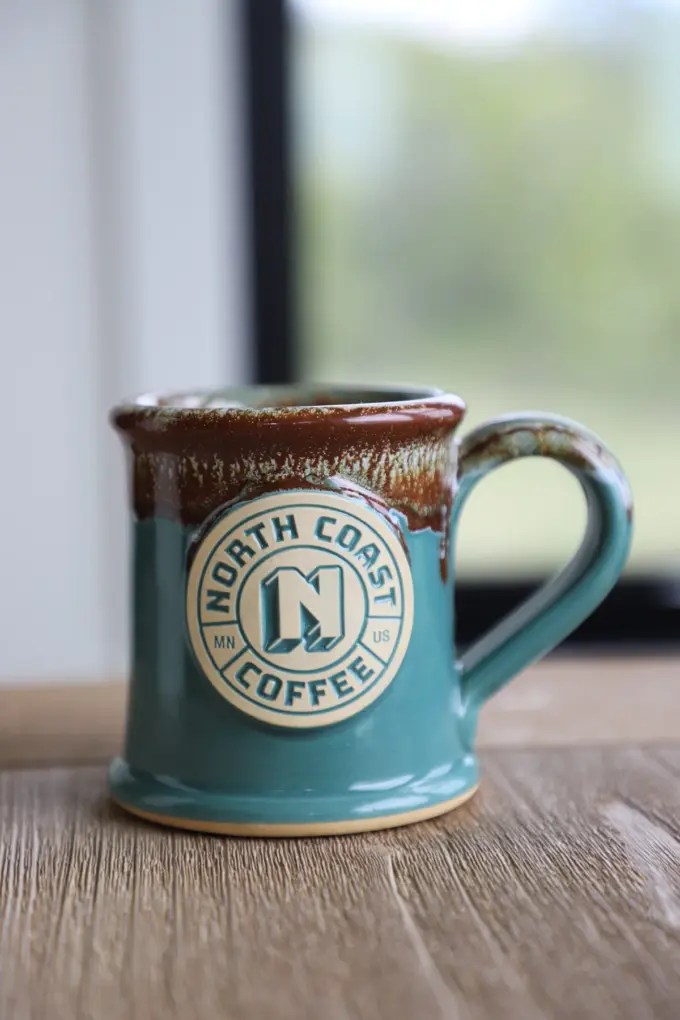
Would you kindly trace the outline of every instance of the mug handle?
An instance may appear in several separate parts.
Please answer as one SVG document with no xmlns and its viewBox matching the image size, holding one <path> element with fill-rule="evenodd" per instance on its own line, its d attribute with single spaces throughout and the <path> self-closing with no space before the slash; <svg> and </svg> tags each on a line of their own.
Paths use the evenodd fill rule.
<svg viewBox="0 0 680 1020">
<path fill-rule="evenodd" d="M 458 494 L 454 504 L 453 530 L 466 500 L 477 483 L 492 470 L 515 459 L 534 456 L 547 457 L 563 465 L 578 478 L 587 500 L 587 528 L 582 544 L 567 566 L 478 640 L 459 660 L 463 718 L 471 742 L 481 705 L 526 666 L 545 655 L 578 626 L 604 599 L 621 573 L 629 552 L 632 528 L 632 500 L 628 481 L 618 462 L 595 435 L 573 421 L 548 414 L 530 413 L 504 416 L 481 425 L 466 436 L 461 443 Z"/>
</svg>

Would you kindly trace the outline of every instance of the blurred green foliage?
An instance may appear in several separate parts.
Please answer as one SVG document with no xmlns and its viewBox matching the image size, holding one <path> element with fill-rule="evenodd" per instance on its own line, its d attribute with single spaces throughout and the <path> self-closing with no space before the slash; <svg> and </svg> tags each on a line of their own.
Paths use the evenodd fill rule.
<svg viewBox="0 0 680 1020">
<path fill-rule="evenodd" d="M 532 40 L 496 53 L 441 46 L 350 28 L 304 28 L 299 54 L 298 107 L 301 112 L 299 220 L 302 255 L 301 288 L 307 374 L 328 379 L 372 379 L 431 382 L 477 396 L 483 412 L 517 409 L 518 401 L 586 417 L 602 431 L 644 486 L 649 508 L 643 529 L 647 558 L 662 542 L 680 544 L 674 512 L 653 515 L 650 487 L 656 478 L 659 496 L 676 447 L 680 378 L 680 18 L 641 17 L 638 10 L 630 23 L 592 39 L 572 34 Z M 679 47 L 661 45 L 670 32 Z"/>
<path fill-rule="evenodd" d="M 525 373 L 529 368 L 537 380 L 558 370 L 577 382 L 586 380 L 590 369 L 604 369 L 610 382 L 628 386 L 640 371 L 665 392 L 676 380 L 649 367 L 650 356 L 680 366 L 680 180 L 675 195 L 661 188 L 646 130 L 645 81 L 647 62 L 631 44 L 610 50 L 527 45 L 496 60 L 377 36 L 369 47 L 349 30 L 317 39 L 318 52 L 310 54 L 311 72 L 331 46 L 344 51 L 345 62 L 333 64 L 351 74 L 355 47 L 363 61 L 373 59 L 398 86 L 398 109 L 385 109 L 385 116 L 399 118 L 387 161 L 380 162 L 381 126 L 379 119 L 367 143 L 375 147 L 380 174 L 337 174 L 323 156 L 304 165 L 303 229 L 306 258 L 305 289 L 313 288 L 310 337 L 313 357 L 319 345 L 345 353 L 364 352 L 369 337 L 384 337 L 381 348 L 397 359 L 414 344 L 436 355 L 439 362 L 463 349 L 484 359 L 491 350 L 499 371 Z"/>
</svg>

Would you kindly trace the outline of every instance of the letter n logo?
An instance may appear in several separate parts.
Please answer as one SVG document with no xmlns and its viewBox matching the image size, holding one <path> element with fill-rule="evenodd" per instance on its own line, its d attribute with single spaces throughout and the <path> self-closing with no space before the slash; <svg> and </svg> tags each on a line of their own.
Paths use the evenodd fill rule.
<svg viewBox="0 0 680 1020">
<path fill-rule="evenodd" d="M 263 647 L 266 652 L 288 653 L 302 643 L 307 652 L 331 650 L 344 636 L 342 568 L 338 566 L 323 566 L 315 569 L 306 576 L 297 567 L 281 567 L 264 579 L 261 588 Z"/>
</svg>

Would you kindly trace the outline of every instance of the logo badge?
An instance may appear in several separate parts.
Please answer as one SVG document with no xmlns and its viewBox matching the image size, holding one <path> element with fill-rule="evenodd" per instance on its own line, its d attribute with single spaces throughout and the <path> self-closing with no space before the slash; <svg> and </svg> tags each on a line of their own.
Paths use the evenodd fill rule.
<svg viewBox="0 0 680 1020">
<path fill-rule="evenodd" d="M 189 634 L 193 650 L 207 678 L 229 702 L 255 718 L 281 727 L 319 727 L 350 717 L 374 701 L 394 679 L 408 646 L 413 622 L 413 585 L 407 556 L 395 530 L 379 514 L 354 499 L 326 491 L 303 490 L 269 494 L 240 505 L 220 518 L 202 538 L 189 572 L 186 607 Z"/>
</svg>

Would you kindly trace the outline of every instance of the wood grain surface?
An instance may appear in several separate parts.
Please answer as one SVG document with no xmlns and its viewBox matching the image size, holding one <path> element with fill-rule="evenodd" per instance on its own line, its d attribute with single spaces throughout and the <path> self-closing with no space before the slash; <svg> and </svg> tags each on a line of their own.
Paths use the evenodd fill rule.
<svg viewBox="0 0 680 1020">
<path fill-rule="evenodd" d="M 294 841 L 242 841 L 166 831 L 128 818 L 106 802 L 102 767 L 0 772 L 0 1017 L 4 1020 L 180 1020 L 379 1020 L 676 1020 L 680 1013 L 680 744 L 654 746 L 486 751 L 482 789 L 474 800 L 450 816 L 410 828 L 360 836 Z"/>
<path fill-rule="evenodd" d="M 653 658 L 623 657 L 599 659 L 571 657 L 550 659 L 527 670 L 490 701 L 481 714 L 479 746 L 542 747 L 680 740 L 680 657 Z M 0 686 L 0 766 L 11 767 L 104 762 L 117 752 L 121 745 L 127 689 L 123 683 L 54 683 Z"/>
</svg>

